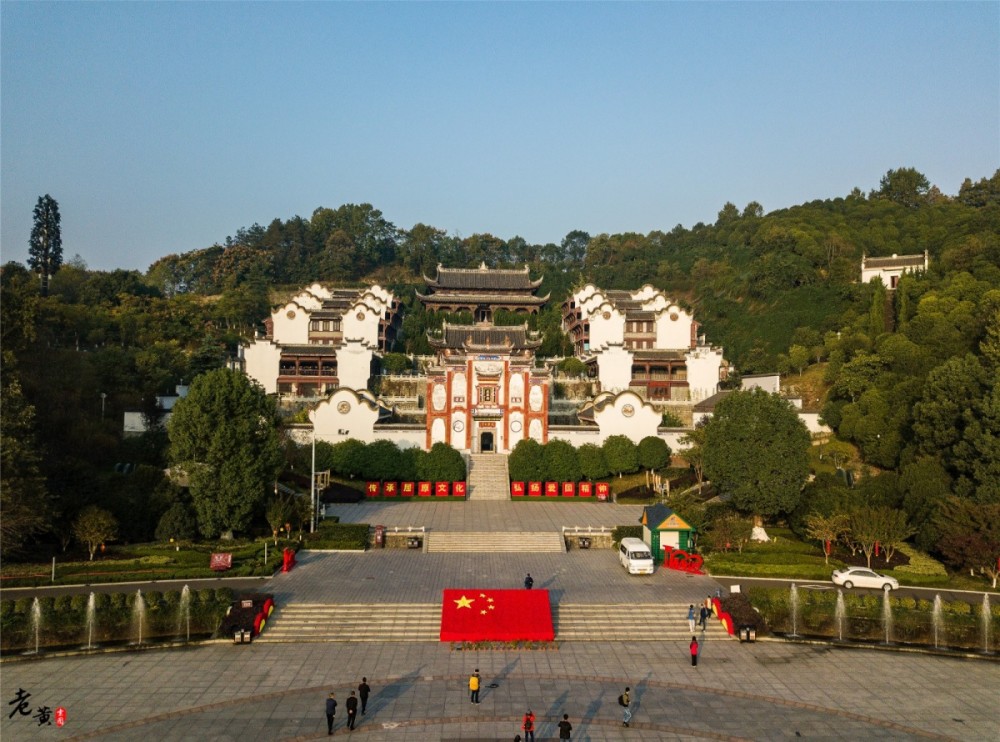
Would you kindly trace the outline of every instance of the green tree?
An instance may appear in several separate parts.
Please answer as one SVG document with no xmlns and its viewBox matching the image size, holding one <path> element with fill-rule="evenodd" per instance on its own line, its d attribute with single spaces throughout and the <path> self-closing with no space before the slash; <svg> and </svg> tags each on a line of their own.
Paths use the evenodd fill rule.
<svg viewBox="0 0 1000 742">
<path fill-rule="evenodd" d="M 402 374 L 412 371 L 413 367 L 413 360 L 408 356 L 401 353 L 386 353 L 382 359 L 382 367 L 387 374 Z"/>
<path fill-rule="evenodd" d="M 34 407 L 28 403 L 23 394 L 12 354 L 3 352 L 3 372 L 0 376 L 0 459 L 4 463 L 0 467 L 0 551 L 5 558 L 17 554 L 39 534 L 47 530 L 50 519 L 50 502 L 41 468 L 42 458 L 36 444 Z"/>
<path fill-rule="evenodd" d="M 874 507 L 864 506 L 853 511 L 849 516 L 849 529 L 850 538 L 865 555 L 868 568 L 871 569 L 871 560 L 876 548 L 884 548 L 886 562 L 890 559 L 895 548 L 913 534 L 913 530 L 908 524 L 905 513 L 897 509 L 888 507 Z"/>
<path fill-rule="evenodd" d="M 914 168 L 890 169 L 880 180 L 879 189 L 872 192 L 872 197 L 885 199 L 909 208 L 915 208 L 926 202 L 930 186 L 928 178 Z"/>
<path fill-rule="evenodd" d="M 789 403 L 777 396 L 759 389 L 748 391 L 734 391 L 721 400 L 705 427 L 704 466 L 706 475 L 723 495 L 731 497 L 733 505 L 742 512 L 769 518 L 795 509 L 809 470 L 808 452 L 810 444 L 809 433 Z"/>
<path fill-rule="evenodd" d="M 959 498 L 952 497 L 947 499 L 934 516 L 935 525 L 940 535 L 936 550 L 950 566 L 987 575 L 996 589 L 1000 575 L 1000 504 L 979 505 Z"/>
<path fill-rule="evenodd" d="M 1000 455 L 997 451 L 1000 437 L 1000 381 L 997 374 L 990 374 L 977 356 L 968 354 L 950 359 L 931 371 L 927 378 L 921 398 L 914 407 L 913 416 L 914 439 L 919 453 L 940 457 L 942 462 L 956 480 L 956 494 L 974 498 L 982 503 L 1000 502 L 1000 488 L 995 474 L 1000 470 Z"/>
<path fill-rule="evenodd" d="M 91 562 L 97 549 L 102 543 L 115 539 L 117 535 L 118 523 L 114 516 L 109 512 L 96 506 L 91 505 L 83 509 L 73 524 L 73 534 L 78 541 L 87 547 Z"/>
<path fill-rule="evenodd" d="M 274 540 L 274 545 L 277 546 L 279 533 L 283 530 L 286 523 L 290 523 L 293 513 L 293 506 L 288 496 L 279 493 L 272 496 L 268 501 L 265 512 L 265 517 L 267 522 L 271 529 Z"/>
<path fill-rule="evenodd" d="M 47 296 L 50 279 L 57 273 L 62 264 L 62 246 L 60 216 L 58 203 L 49 195 L 39 197 L 33 213 L 34 221 L 29 243 L 29 266 L 39 275 L 42 297 Z"/>
<path fill-rule="evenodd" d="M 418 477 L 423 480 L 432 481 L 444 481 L 451 482 L 464 481 L 466 477 L 465 463 L 459 451 L 446 443 L 440 442 L 432 445 L 425 458 L 418 461 Z"/>
<path fill-rule="evenodd" d="M 789 349 L 789 362 L 791 367 L 798 371 L 800 378 L 803 371 L 809 364 L 811 354 L 809 348 L 799 345 L 792 345 Z"/>
<path fill-rule="evenodd" d="M 709 544 L 713 550 L 729 551 L 733 547 L 740 553 L 751 537 L 754 523 L 749 519 L 732 513 L 717 518 L 710 523 L 706 534 Z"/>
<path fill-rule="evenodd" d="M 156 540 L 164 542 L 175 541 L 191 541 L 197 536 L 197 519 L 189 506 L 181 502 L 175 502 L 164 512 L 156 528 L 155 535 Z"/>
<path fill-rule="evenodd" d="M 582 474 L 584 478 L 590 481 L 599 480 L 609 475 L 610 471 L 604 457 L 603 451 L 601 447 L 591 443 L 587 443 L 580 446 L 577 451 Z"/>
<path fill-rule="evenodd" d="M 699 425 L 680 438 L 679 443 L 685 447 L 680 450 L 679 454 L 689 465 L 695 476 L 696 481 L 700 493 L 704 480 L 704 444 L 705 438 L 703 425 Z"/>
<path fill-rule="evenodd" d="M 508 468 L 511 481 L 542 481 L 545 475 L 543 460 L 543 448 L 535 439 L 527 438 L 517 443 L 508 458 Z"/>
<path fill-rule="evenodd" d="M 404 462 L 400 449 L 392 441 L 381 439 L 371 443 L 366 446 L 364 457 L 364 468 L 363 475 L 365 479 L 385 481 L 402 481 L 405 473 Z"/>
<path fill-rule="evenodd" d="M 283 456 L 275 400 L 266 395 L 260 386 L 242 374 L 228 369 L 218 369 L 201 375 L 194 380 L 186 397 L 176 401 L 169 427 L 170 461 L 188 476 L 190 492 L 198 517 L 200 531 L 209 538 L 221 533 L 228 538 L 234 531 L 246 529 L 254 512 L 260 507 L 283 465 Z"/>
<path fill-rule="evenodd" d="M 671 450 L 665 441 L 657 436 L 648 436 L 639 441 L 637 451 L 640 466 L 644 469 L 654 471 L 666 467 L 670 464 L 671 456 Z"/>
<path fill-rule="evenodd" d="M 565 441 L 555 439 L 549 441 L 542 449 L 542 465 L 547 479 L 560 482 L 575 482 L 580 480 L 582 473 L 577 451 L 571 444 Z"/>
<path fill-rule="evenodd" d="M 833 543 L 837 541 L 848 528 L 848 517 L 844 514 L 825 515 L 820 513 L 811 513 L 805 517 L 806 532 L 810 538 L 820 541 L 823 547 L 825 564 L 829 564 L 829 557 Z"/>
<path fill-rule="evenodd" d="M 364 465 L 366 454 L 366 446 L 363 442 L 356 439 L 347 439 L 333 445 L 330 454 L 329 467 L 337 474 L 351 478 L 365 476 Z"/>
<path fill-rule="evenodd" d="M 638 453 L 637 446 L 625 435 L 615 435 L 607 438 L 602 445 L 604 456 L 611 473 L 621 475 L 625 473 L 631 473 L 637 471 L 639 467 Z"/>
</svg>

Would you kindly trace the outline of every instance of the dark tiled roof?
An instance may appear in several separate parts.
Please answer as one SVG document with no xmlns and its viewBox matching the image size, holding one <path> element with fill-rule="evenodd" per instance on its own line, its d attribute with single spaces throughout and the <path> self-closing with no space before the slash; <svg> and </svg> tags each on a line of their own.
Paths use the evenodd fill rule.
<svg viewBox="0 0 1000 742">
<path fill-rule="evenodd" d="M 542 279 L 532 282 L 527 266 L 523 269 L 490 269 L 482 265 L 477 269 L 457 269 L 445 268 L 439 265 L 436 279 L 424 278 L 428 286 L 438 289 L 511 290 L 533 290 L 539 286 Z"/>
<path fill-rule="evenodd" d="M 720 401 L 732 391 L 728 390 L 723 390 L 695 404 L 693 410 L 697 412 L 712 412 Z"/>
<path fill-rule="evenodd" d="M 641 349 L 632 351 L 634 361 L 664 361 L 685 360 L 686 356 L 685 352 L 677 350 L 659 349 Z"/>
<path fill-rule="evenodd" d="M 447 292 L 443 291 L 438 293 L 423 295 L 417 292 L 417 297 L 422 301 L 427 303 L 466 304 L 518 304 L 532 306 L 539 306 L 547 302 L 548 296 L 538 297 L 532 295 L 480 293 L 475 294 Z"/>
<path fill-rule="evenodd" d="M 899 255 L 888 257 L 865 257 L 865 268 L 893 268 L 916 267 L 923 267 L 925 259 L 923 254 L 917 255 Z"/>
<path fill-rule="evenodd" d="M 538 347 L 542 341 L 528 338 L 525 326 L 459 325 L 446 325 L 440 337 L 429 336 L 429 341 L 432 346 L 442 348 L 470 348 L 468 347 L 518 350 Z"/>
<path fill-rule="evenodd" d="M 337 354 L 337 346 L 331 345 L 311 344 L 305 345 L 282 345 L 282 356 L 304 356 L 331 357 L 335 358 Z"/>
</svg>

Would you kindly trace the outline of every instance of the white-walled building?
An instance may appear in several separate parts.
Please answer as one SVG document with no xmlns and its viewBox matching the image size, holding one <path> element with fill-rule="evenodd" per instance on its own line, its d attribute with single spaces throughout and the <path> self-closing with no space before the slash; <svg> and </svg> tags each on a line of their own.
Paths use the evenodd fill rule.
<svg viewBox="0 0 1000 742">
<path fill-rule="evenodd" d="M 697 402 L 714 394 L 729 372 L 722 349 L 706 344 L 692 315 L 660 291 L 647 284 L 637 291 L 604 290 L 589 284 L 574 292 L 563 304 L 563 328 L 573 342 L 575 354 L 594 369 L 602 391 L 618 392 L 632 389 L 650 401 Z"/>
<path fill-rule="evenodd" d="M 877 278 L 881 279 L 886 288 L 895 289 L 901 276 L 905 273 L 910 272 L 926 271 L 929 267 L 929 256 L 926 249 L 922 255 L 900 255 L 894 254 L 890 257 L 872 257 L 862 256 L 861 265 L 861 277 L 862 283 L 869 283 Z"/>
<path fill-rule="evenodd" d="M 398 301 L 385 289 L 331 290 L 314 283 L 276 309 L 265 322 L 266 332 L 243 349 L 243 368 L 271 394 L 319 399 L 309 414 L 316 439 L 335 443 L 352 438 L 367 442 L 385 438 L 404 448 L 444 442 L 463 452 L 510 452 L 520 440 L 531 438 L 543 444 L 552 439 L 599 445 L 611 435 L 624 435 L 637 443 L 646 436 L 660 436 L 676 451 L 684 429 L 662 427 L 662 408 L 667 402 L 684 407 L 713 395 L 729 370 L 721 348 L 706 344 L 692 315 L 649 284 L 634 292 L 600 290 L 590 284 L 575 292 L 564 305 L 564 328 L 573 340 L 576 353 L 599 382 L 599 394 L 576 409 L 576 418 L 554 426 L 550 421 L 552 370 L 538 363 L 535 355 L 542 339 L 526 325 L 494 325 L 497 310 L 526 315 L 537 313 L 547 298 L 534 296 L 542 281 L 530 277 L 528 269 L 489 269 L 482 265 L 477 269 L 449 269 L 439 266 L 436 278 L 425 277 L 426 293 L 416 295 L 429 311 L 471 312 L 474 324 L 444 323 L 442 330 L 427 333 L 435 355 L 420 381 L 425 394 L 421 413 L 396 416 L 390 405 L 367 390 L 376 354 L 389 348 L 398 326 Z"/>
<path fill-rule="evenodd" d="M 247 375 L 261 384 L 266 392 L 299 397 L 322 397 L 336 388 L 366 389 L 376 355 L 392 348 L 399 324 L 399 301 L 387 290 L 377 285 L 361 289 L 329 289 L 314 283 L 273 311 L 265 323 L 265 333 L 241 349 L 243 369 Z"/>
</svg>

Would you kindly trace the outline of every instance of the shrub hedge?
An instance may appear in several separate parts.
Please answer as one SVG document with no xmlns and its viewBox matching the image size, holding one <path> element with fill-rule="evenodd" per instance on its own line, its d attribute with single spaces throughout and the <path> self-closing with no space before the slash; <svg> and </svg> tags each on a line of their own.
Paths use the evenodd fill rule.
<svg viewBox="0 0 1000 742">
<path fill-rule="evenodd" d="M 44 597 L 38 599 L 42 616 L 38 636 L 40 647 L 85 647 L 87 643 L 100 644 L 136 641 L 140 632 L 136 623 L 138 591 L 111 593 L 94 593 L 95 612 L 92 638 L 87 623 L 88 595 Z M 142 595 L 145 620 L 142 630 L 143 641 L 169 640 L 186 637 L 188 628 L 181 612 L 181 591 L 151 591 Z M 33 598 L 21 598 L 15 601 L 7 600 L 0 601 L 0 649 L 5 653 L 35 649 L 35 635 L 32 623 Z M 190 590 L 190 632 L 192 636 L 206 636 L 214 633 L 232 600 L 232 591 L 228 588 Z"/>
<path fill-rule="evenodd" d="M 798 634 L 836 639 L 840 636 L 841 629 L 836 620 L 836 607 L 838 592 L 843 594 L 845 611 L 843 634 L 844 640 L 884 641 L 885 635 L 883 596 L 866 594 L 862 595 L 844 591 L 798 589 L 799 602 L 795 629 Z M 892 619 L 889 641 L 934 646 L 935 640 L 931 601 L 906 597 L 889 596 Z M 938 646 L 976 650 L 982 647 L 982 607 L 962 601 L 950 601 L 942 604 L 942 619 L 937 636 Z M 745 593 L 772 630 L 781 633 L 792 633 L 793 626 L 790 588 L 748 587 Z M 993 637 L 1000 634 L 1000 611 L 991 610 L 991 629 Z"/>
</svg>

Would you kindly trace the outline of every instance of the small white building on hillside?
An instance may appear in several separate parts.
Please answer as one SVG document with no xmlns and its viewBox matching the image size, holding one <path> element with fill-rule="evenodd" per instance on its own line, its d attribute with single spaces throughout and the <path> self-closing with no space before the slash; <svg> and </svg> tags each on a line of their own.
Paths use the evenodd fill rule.
<svg viewBox="0 0 1000 742">
<path fill-rule="evenodd" d="M 900 255 L 894 254 L 890 257 L 868 257 L 863 255 L 861 262 L 862 283 L 868 283 L 880 277 L 884 285 L 890 289 L 895 289 L 900 278 L 904 273 L 911 272 L 926 271 L 929 267 L 929 256 L 926 249 L 922 255 Z"/>
</svg>

